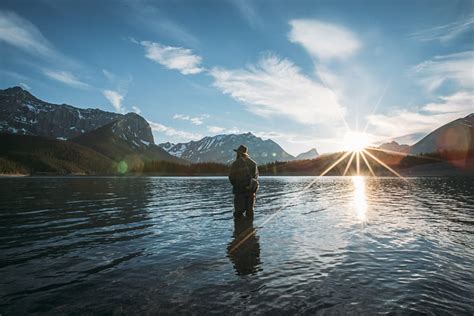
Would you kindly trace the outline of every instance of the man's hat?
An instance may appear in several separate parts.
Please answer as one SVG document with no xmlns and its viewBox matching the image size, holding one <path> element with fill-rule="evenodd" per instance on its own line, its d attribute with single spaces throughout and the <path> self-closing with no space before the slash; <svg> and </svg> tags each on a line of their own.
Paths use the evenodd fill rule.
<svg viewBox="0 0 474 316">
<path fill-rule="evenodd" d="M 248 150 L 248 148 L 246 146 L 242 145 L 240 145 L 237 149 L 233 149 L 234 151 L 238 153 L 247 154 Z"/>
</svg>

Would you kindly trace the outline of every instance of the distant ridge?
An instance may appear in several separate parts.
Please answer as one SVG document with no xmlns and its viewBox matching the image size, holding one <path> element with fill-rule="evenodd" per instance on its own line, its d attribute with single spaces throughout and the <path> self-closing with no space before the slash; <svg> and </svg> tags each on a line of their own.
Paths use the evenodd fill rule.
<svg viewBox="0 0 474 316">
<path fill-rule="evenodd" d="M 318 151 L 314 148 L 312 148 L 306 152 L 300 153 L 296 158 L 296 160 L 300 160 L 313 159 L 317 158 L 319 155 Z"/>
<path fill-rule="evenodd" d="M 392 142 L 381 144 L 383 145 L 378 146 L 379 149 L 402 153 L 406 153 L 410 151 L 410 146 L 405 144 L 400 144 L 397 142 L 396 141 L 392 141 Z"/>
<path fill-rule="evenodd" d="M 294 160 L 295 158 L 284 150 L 283 148 L 271 139 L 265 140 L 250 133 L 242 134 L 227 134 L 201 138 L 201 140 L 175 144 L 167 142 L 158 145 L 174 156 L 182 158 L 194 163 L 205 162 L 214 162 L 228 164 L 232 162 L 235 158 L 235 152 L 232 150 L 243 144 L 248 147 L 250 156 L 258 163 L 261 164 L 276 161 L 285 161 Z"/>
<path fill-rule="evenodd" d="M 410 154 L 439 153 L 450 151 L 454 151 L 470 153 L 472 154 L 474 147 L 474 112 L 465 117 L 457 119 L 438 128 L 430 133 L 410 148 Z"/>
</svg>

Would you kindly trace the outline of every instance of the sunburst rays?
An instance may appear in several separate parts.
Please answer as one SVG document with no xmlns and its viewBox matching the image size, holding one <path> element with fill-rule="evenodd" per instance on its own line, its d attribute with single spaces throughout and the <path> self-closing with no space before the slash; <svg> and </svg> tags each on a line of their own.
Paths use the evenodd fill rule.
<svg viewBox="0 0 474 316">
<path fill-rule="evenodd" d="M 354 156 L 356 159 L 356 175 L 360 176 L 361 172 L 361 157 L 363 162 L 369 171 L 372 176 L 377 177 L 373 169 L 371 164 L 367 158 L 367 156 L 380 165 L 389 171 L 396 176 L 400 178 L 405 180 L 405 178 L 396 171 L 381 160 L 371 153 L 366 149 L 362 149 L 362 150 L 350 152 L 347 152 L 345 158 L 349 153 L 351 156 L 347 163 L 347 164 L 344 170 L 343 176 L 346 175 L 352 163 Z M 338 159 L 338 164 L 340 161 Z"/>
<path fill-rule="evenodd" d="M 373 170 L 372 169 L 372 168 L 367 159 L 365 156 L 364 151 L 362 151 L 361 154 L 362 157 L 369 170 L 371 174 L 371 175 L 375 177 L 375 174 Z"/>
<path fill-rule="evenodd" d="M 361 150 L 363 151 L 361 152 L 366 154 L 375 161 L 384 167 L 392 173 L 398 177 L 402 179 L 406 180 L 406 179 L 393 169 L 378 158 L 376 157 L 368 151 L 364 149 L 365 150 Z M 368 161 L 367 164 L 368 165 L 369 165 Z"/>
<path fill-rule="evenodd" d="M 343 173 L 343 177 L 344 176 L 346 175 L 349 168 L 356 153 L 354 152 L 352 152 L 351 156 L 345 169 Z"/>
</svg>

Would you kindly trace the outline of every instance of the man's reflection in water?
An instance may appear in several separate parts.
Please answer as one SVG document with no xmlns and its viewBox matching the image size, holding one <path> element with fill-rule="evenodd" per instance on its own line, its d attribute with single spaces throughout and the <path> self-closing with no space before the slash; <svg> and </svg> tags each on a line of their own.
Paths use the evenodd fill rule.
<svg viewBox="0 0 474 316">
<path fill-rule="evenodd" d="M 245 216 L 241 216 L 239 217 L 234 217 L 234 231 L 233 240 L 229 243 L 227 251 L 229 257 L 238 275 L 247 275 L 256 273 L 260 264 L 260 247 L 254 226 L 253 225 L 253 218 L 249 218 Z"/>
</svg>

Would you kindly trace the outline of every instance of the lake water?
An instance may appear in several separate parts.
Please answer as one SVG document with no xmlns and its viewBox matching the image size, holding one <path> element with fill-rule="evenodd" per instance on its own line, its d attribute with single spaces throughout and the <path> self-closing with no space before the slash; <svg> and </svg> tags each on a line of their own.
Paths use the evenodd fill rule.
<svg viewBox="0 0 474 316">
<path fill-rule="evenodd" d="M 232 216 L 232 195 L 226 178 L 2 178 L 0 182 L 0 314 L 97 314 L 216 313 L 297 313 L 304 314 L 327 313 L 431 313 L 474 314 L 474 178 L 411 178 L 406 181 L 396 178 L 320 178 L 304 190 L 314 177 L 262 177 L 254 222 L 246 220 L 235 222 Z"/>
</svg>

